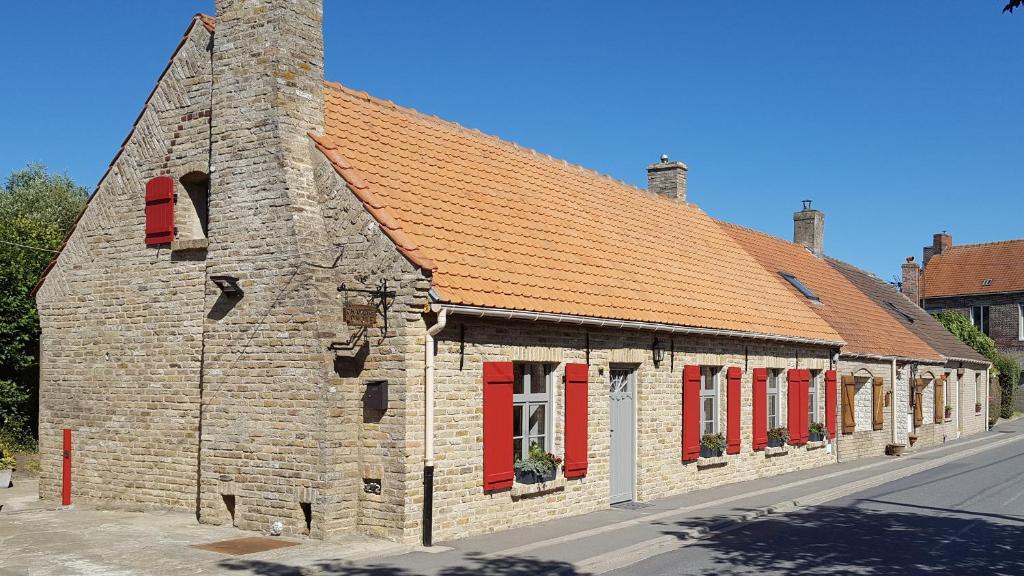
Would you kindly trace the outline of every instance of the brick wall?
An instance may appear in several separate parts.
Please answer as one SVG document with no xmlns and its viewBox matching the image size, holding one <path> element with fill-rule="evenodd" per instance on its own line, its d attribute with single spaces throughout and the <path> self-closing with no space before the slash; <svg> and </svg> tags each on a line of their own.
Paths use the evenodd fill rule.
<svg viewBox="0 0 1024 576">
<path fill-rule="evenodd" d="M 450 316 L 447 328 L 438 336 L 436 410 L 435 539 L 457 538 L 605 508 L 609 499 L 608 369 L 615 363 L 637 367 L 636 493 L 639 500 L 648 500 L 692 490 L 835 462 L 826 449 L 791 448 L 788 454 L 769 458 L 751 449 L 751 369 L 761 366 L 784 368 L 799 367 L 827 369 L 827 350 L 780 345 L 748 344 L 733 340 L 677 336 L 667 343 L 664 362 L 655 368 L 651 356 L 652 334 L 585 329 L 539 323 L 471 319 Z M 564 406 L 560 381 L 565 362 L 588 362 L 590 366 L 589 409 L 589 464 L 586 478 L 567 481 L 563 490 L 531 498 L 513 499 L 509 492 L 484 493 L 482 486 L 482 363 L 489 361 L 543 361 L 556 364 L 554 403 Z M 681 378 L 685 364 L 743 367 L 742 385 L 741 454 L 728 456 L 725 466 L 699 469 L 696 463 L 681 463 Z M 562 415 L 560 407 L 553 416 L 555 439 L 552 452 L 562 454 Z M 726 424 L 725 378 L 719 388 L 722 432 Z"/>
<path fill-rule="evenodd" d="M 872 378 L 879 377 L 883 379 L 883 395 L 893 391 L 890 362 L 861 359 L 853 359 L 841 356 L 837 375 L 839 399 L 837 403 L 838 435 L 838 451 L 840 460 L 847 461 L 865 457 L 884 455 L 886 445 L 893 441 L 893 413 L 891 405 L 883 409 L 883 428 L 879 430 L 872 430 Z M 853 375 L 857 384 L 857 390 L 854 403 L 855 429 L 853 433 L 842 433 L 842 378 L 849 375 Z"/>
<path fill-rule="evenodd" d="M 999 351 L 1015 358 L 1024 365 L 1024 341 L 1019 339 L 1019 304 L 1024 303 L 1024 293 L 1015 293 L 938 298 L 928 298 L 923 301 L 923 306 L 930 311 L 934 309 L 955 310 L 970 318 L 970 307 L 975 306 L 985 305 L 990 306 L 990 327 L 989 334 L 995 342 Z"/>
<path fill-rule="evenodd" d="M 210 33 L 200 24 L 193 25 L 144 109 L 126 143 L 102 181 L 37 296 L 41 324 L 40 441 L 40 497 L 51 502 L 59 498 L 61 475 L 61 428 L 73 428 L 73 499 L 117 507 L 195 509 L 196 469 L 205 264 L 200 254 L 172 252 L 166 247 L 147 247 L 144 243 L 144 197 L 146 180 L 165 173 L 177 179 L 190 171 L 208 169 L 210 80 Z M 176 183 L 179 196 L 186 193 L 180 182 Z"/>
</svg>

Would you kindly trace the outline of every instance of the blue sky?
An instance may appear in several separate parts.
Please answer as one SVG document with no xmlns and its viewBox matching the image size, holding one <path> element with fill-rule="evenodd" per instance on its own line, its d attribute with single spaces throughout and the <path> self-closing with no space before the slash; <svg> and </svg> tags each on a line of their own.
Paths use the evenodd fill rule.
<svg viewBox="0 0 1024 576">
<path fill-rule="evenodd" d="M 714 216 L 790 238 L 793 214 L 805 197 L 826 213 L 826 252 L 890 278 L 908 254 L 918 256 L 935 231 L 948 230 L 958 244 L 1024 237 L 1024 14 L 1001 15 L 1002 0 L 882 2 L 516 2 L 496 3 L 326 0 L 327 79 L 499 136 L 639 185 L 646 185 L 645 166 L 664 153 L 689 164 L 689 198 Z M 213 13 L 213 0 L 108 0 L 103 2 L 11 2 L 3 8 L 8 25 L 0 39 L 5 82 L 0 90 L 0 105 L 6 112 L 0 144 L 0 176 L 37 160 L 92 189 L 121 143 L 194 12 Z"/>
</svg>

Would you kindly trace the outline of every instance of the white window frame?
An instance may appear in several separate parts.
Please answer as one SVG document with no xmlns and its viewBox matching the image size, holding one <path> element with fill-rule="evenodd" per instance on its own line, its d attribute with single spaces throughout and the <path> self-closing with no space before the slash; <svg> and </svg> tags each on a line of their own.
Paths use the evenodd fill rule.
<svg viewBox="0 0 1024 576">
<path fill-rule="evenodd" d="M 529 450 L 533 438 L 543 437 L 543 449 L 548 452 L 552 450 L 554 431 L 552 414 L 555 365 L 550 363 L 516 362 L 514 366 L 513 423 L 513 447 L 517 439 L 521 441 L 519 452 L 514 454 L 515 460 L 528 458 Z M 544 425 L 540 434 L 530 434 L 529 427 L 532 408 L 543 405 Z M 533 376 L 539 372 L 545 383 L 544 392 L 531 392 Z M 519 416 L 520 435 L 516 435 L 515 430 L 516 408 L 520 407 Z M 519 393 L 514 392 L 521 389 Z"/>
<path fill-rule="evenodd" d="M 1018 338 L 1020 341 L 1024 341 L 1024 303 L 1018 303 Z"/>
<path fill-rule="evenodd" d="M 972 324 L 980 330 L 983 334 L 989 335 L 990 323 L 990 317 L 991 313 L 989 305 L 972 305 L 970 308 L 970 317 Z M 979 310 L 980 318 L 976 318 L 975 309 Z M 988 311 L 987 320 L 985 313 L 986 309 Z"/>
<path fill-rule="evenodd" d="M 701 434 L 716 434 L 721 432 L 719 413 L 720 408 L 719 401 L 720 380 L 719 375 L 720 371 L 718 367 L 706 366 L 702 366 L 701 371 L 700 403 L 701 417 Z M 706 399 L 712 399 L 712 404 L 710 419 L 707 413 L 706 405 Z M 710 424 L 711 430 L 708 432 L 708 424 Z M 707 385 L 710 381 L 710 387 Z"/>
<path fill-rule="evenodd" d="M 821 370 L 812 370 L 810 373 L 810 377 L 808 389 L 808 425 L 812 423 L 819 422 L 818 399 L 818 381 Z"/>
<path fill-rule="evenodd" d="M 779 384 L 781 371 L 777 369 L 770 369 L 767 386 L 766 415 L 767 425 L 768 429 L 778 428 L 781 421 L 781 405 L 779 400 L 780 396 Z"/>
</svg>

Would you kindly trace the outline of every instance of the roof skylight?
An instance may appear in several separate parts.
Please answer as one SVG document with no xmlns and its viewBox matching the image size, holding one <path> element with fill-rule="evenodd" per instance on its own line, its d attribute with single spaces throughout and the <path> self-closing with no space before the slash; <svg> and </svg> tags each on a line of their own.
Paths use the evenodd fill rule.
<svg viewBox="0 0 1024 576">
<path fill-rule="evenodd" d="M 786 272 L 779 272 L 779 274 L 804 295 L 808 299 L 815 302 L 821 302 L 817 295 L 793 275 Z"/>
</svg>

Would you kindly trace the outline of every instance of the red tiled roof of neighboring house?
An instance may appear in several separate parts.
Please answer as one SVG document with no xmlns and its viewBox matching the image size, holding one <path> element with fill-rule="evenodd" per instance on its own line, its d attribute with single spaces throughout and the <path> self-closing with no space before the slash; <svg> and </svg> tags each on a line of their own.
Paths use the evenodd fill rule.
<svg viewBox="0 0 1024 576">
<path fill-rule="evenodd" d="M 827 257 L 827 261 L 860 290 L 884 310 L 888 312 L 900 323 L 948 359 L 988 363 L 986 358 L 962 342 L 934 318 L 890 284 L 875 275 L 840 260 Z"/>
<path fill-rule="evenodd" d="M 923 277 L 922 298 L 930 298 L 961 295 L 1015 292 L 1024 292 L 1024 239 L 988 243 L 952 246 L 942 253 L 931 257 L 924 269 Z"/>
<path fill-rule="evenodd" d="M 703 211 L 502 140 L 328 82 L 326 92 L 326 135 L 313 138 L 362 202 L 409 260 L 431 270 L 434 291 L 447 303 L 494 308 L 668 324 L 840 343 L 841 337 L 804 302 L 781 285 Z"/>
<path fill-rule="evenodd" d="M 816 295 L 820 302 L 811 304 L 812 308 L 838 332 L 847 343 L 841 348 L 844 354 L 884 357 L 894 357 L 922 360 L 941 360 L 940 354 L 884 311 L 824 259 L 815 256 L 803 246 L 760 232 L 739 226 L 722 222 L 721 226 L 771 273 L 779 284 L 790 290 L 793 295 L 803 298 L 802 294 L 778 273 L 784 272 L 792 275 Z"/>
</svg>

